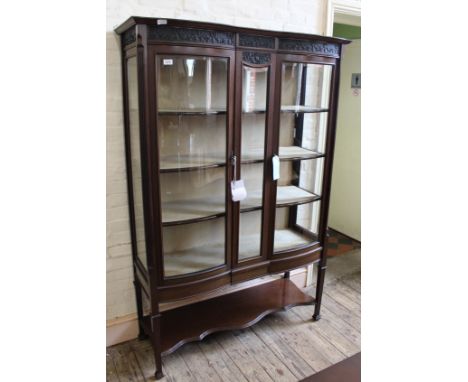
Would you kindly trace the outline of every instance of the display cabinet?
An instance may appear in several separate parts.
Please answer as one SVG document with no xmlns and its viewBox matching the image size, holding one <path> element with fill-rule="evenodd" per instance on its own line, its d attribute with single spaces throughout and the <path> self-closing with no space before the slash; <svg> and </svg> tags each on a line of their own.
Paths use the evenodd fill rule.
<svg viewBox="0 0 468 382">
<path fill-rule="evenodd" d="M 340 57 L 345 40 L 321 36 L 259 30 L 198 22 L 153 18 L 132 17 L 115 30 L 121 37 L 127 177 L 135 288 L 140 336 L 149 336 L 154 348 L 157 379 L 162 376 L 161 356 L 175 350 L 186 342 L 198 340 L 215 331 L 247 327 L 271 312 L 301 304 L 315 304 L 314 320 L 319 318 L 326 263 L 325 243 L 334 144 Z M 316 295 L 312 297 L 302 292 L 289 278 L 289 270 L 318 262 Z M 266 281 L 233 291 L 226 286 L 270 275 Z M 214 298 L 192 298 L 215 290 L 221 291 Z M 172 309 L 163 308 L 163 303 L 176 301 Z"/>
</svg>

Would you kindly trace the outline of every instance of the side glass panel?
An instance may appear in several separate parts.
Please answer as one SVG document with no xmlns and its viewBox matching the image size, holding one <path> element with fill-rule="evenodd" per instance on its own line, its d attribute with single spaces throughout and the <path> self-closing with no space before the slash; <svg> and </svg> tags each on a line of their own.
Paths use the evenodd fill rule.
<svg viewBox="0 0 468 382">
<path fill-rule="evenodd" d="M 254 68 L 243 65 L 242 76 L 242 105 L 241 128 L 241 177 L 244 181 L 248 197 L 240 202 L 239 253 L 239 261 L 260 256 L 262 224 L 263 192 L 266 117 L 268 82 L 268 68 Z"/>
<path fill-rule="evenodd" d="M 277 182 L 277 190 L 274 247 L 274 252 L 287 250 L 313 243 L 318 240 L 320 208 L 320 204 L 323 176 L 329 96 L 332 69 L 330 65 L 311 64 L 292 62 L 285 62 L 282 66 L 280 129 L 279 137 L 280 178 Z"/>
<path fill-rule="evenodd" d="M 142 179 L 140 141 L 139 106 L 138 101 L 138 88 L 137 65 L 137 57 L 132 57 L 127 60 L 127 78 L 128 100 L 130 143 L 133 192 L 135 220 L 136 239 L 137 257 L 147 269 L 147 262 L 143 206 Z"/>
<path fill-rule="evenodd" d="M 164 277 L 185 275 L 225 265 L 226 163 L 228 59 L 224 58 L 181 55 L 156 55 L 158 139 L 159 143 L 161 203 L 163 229 Z"/>
</svg>

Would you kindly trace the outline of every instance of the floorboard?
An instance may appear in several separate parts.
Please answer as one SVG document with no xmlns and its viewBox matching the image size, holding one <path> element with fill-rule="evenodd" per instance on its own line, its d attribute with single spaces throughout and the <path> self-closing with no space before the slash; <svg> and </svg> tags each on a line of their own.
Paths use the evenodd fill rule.
<svg viewBox="0 0 468 382">
<path fill-rule="evenodd" d="M 163 357 L 163 371 L 165 376 L 161 382 L 182 382 L 186 381 L 213 382 L 270 382 L 275 381 L 288 382 L 299 381 L 360 352 L 361 309 L 360 254 L 354 251 L 350 256 L 346 255 L 334 257 L 329 260 L 321 312 L 322 319 L 317 322 L 311 321 L 314 306 L 300 306 L 268 316 L 252 327 L 242 330 L 212 334 L 201 342 L 186 344 L 171 355 Z M 153 352 L 149 341 L 134 340 L 107 348 L 106 370 L 108 382 L 129 382 L 154 381 L 155 366 Z M 314 295 L 315 291 L 312 286 L 307 292 Z"/>
</svg>

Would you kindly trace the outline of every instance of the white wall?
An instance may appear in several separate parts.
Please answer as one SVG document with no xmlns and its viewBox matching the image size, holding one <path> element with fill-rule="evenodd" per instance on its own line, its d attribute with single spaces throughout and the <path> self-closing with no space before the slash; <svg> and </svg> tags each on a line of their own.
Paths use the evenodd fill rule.
<svg viewBox="0 0 468 382">
<path fill-rule="evenodd" d="M 126 20 L 130 16 L 139 16 L 177 18 L 222 23 L 240 26 L 298 32 L 324 34 L 326 15 L 326 0 L 155 0 L 107 0 L 107 7 L 107 183 L 107 320 L 135 313 L 135 306 L 132 279 L 130 236 L 129 231 L 124 153 L 122 105 L 122 95 L 119 42 L 118 36 L 113 33 L 114 27 Z"/>
<path fill-rule="evenodd" d="M 347 235 L 361 241 L 361 155 L 361 95 L 353 95 L 351 87 L 351 73 L 361 73 L 361 40 L 354 40 L 351 44 L 346 46 L 343 54 L 339 98 L 339 104 L 337 124 L 337 131 L 333 172 L 329 218 L 329 226 Z"/>
</svg>

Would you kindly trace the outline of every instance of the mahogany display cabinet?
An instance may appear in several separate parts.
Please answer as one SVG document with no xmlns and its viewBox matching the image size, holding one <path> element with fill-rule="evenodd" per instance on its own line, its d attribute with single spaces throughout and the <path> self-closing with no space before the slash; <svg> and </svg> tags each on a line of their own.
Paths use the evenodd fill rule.
<svg viewBox="0 0 468 382">
<path fill-rule="evenodd" d="M 269 313 L 301 304 L 315 304 L 314 320 L 319 318 L 326 264 L 325 242 L 332 169 L 341 50 L 347 40 L 314 35 L 259 30 L 207 23 L 168 19 L 131 17 L 115 30 L 121 37 L 127 177 L 135 286 L 140 335 L 150 337 L 155 352 L 156 378 L 162 378 L 161 356 L 172 352 L 186 342 L 200 340 L 212 332 L 246 327 L 253 324 Z M 290 270 L 314 263 L 318 263 L 316 296 L 312 297 L 302 292 L 289 278 Z M 269 281 L 232 292 L 226 286 L 279 273 Z M 216 297 L 194 302 L 193 296 L 221 289 Z M 182 300 L 175 308 L 163 310 L 160 305 L 175 300 Z"/>
</svg>

